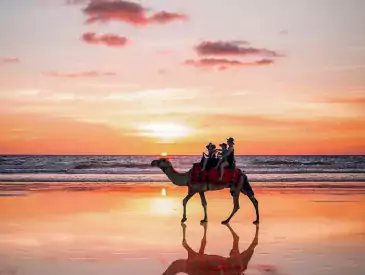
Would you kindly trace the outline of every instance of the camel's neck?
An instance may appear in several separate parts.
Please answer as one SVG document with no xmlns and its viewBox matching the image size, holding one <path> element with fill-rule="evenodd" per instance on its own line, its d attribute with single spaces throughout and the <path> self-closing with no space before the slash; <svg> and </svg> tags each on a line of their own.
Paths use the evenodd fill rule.
<svg viewBox="0 0 365 275">
<path fill-rule="evenodd" d="M 187 186 L 190 175 L 190 169 L 188 172 L 182 173 L 178 172 L 172 167 L 166 167 L 168 168 L 164 168 L 163 171 L 165 173 L 172 183 L 178 186 Z"/>
</svg>

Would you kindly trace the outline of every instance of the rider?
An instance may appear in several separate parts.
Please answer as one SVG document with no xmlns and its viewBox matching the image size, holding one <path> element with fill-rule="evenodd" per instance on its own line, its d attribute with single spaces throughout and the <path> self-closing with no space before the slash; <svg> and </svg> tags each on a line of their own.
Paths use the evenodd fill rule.
<svg viewBox="0 0 365 275">
<path fill-rule="evenodd" d="M 208 151 L 208 155 L 204 153 L 203 153 L 202 157 L 201 162 L 203 165 L 201 172 L 202 171 L 209 170 L 210 168 L 215 166 L 218 160 L 216 156 L 217 150 L 216 151 L 216 146 L 210 142 L 206 147 Z"/>
<path fill-rule="evenodd" d="M 219 162 L 215 168 L 216 169 L 218 169 L 220 165 L 220 175 L 219 180 L 222 180 L 224 172 L 224 168 L 227 167 L 230 169 L 234 169 L 235 168 L 234 149 L 234 139 L 231 137 L 227 139 L 228 148 L 226 152 L 225 152 L 224 148 L 226 147 L 226 145 L 225 143 L 220 144 L 221 148 L 222 146 L 222 158 Z M 223 152 L 224 152 L 226 153 L 224 155 Z"/>
<path fill-rule="evenodd" d="M 234 169 L 235 167 L 234 147 L 234 139 L 233 137 L 229 137 L 227 140 L 228 147 L 227 154 L 227 158 L 228 166 L 230 169 Z"/>
</svg>

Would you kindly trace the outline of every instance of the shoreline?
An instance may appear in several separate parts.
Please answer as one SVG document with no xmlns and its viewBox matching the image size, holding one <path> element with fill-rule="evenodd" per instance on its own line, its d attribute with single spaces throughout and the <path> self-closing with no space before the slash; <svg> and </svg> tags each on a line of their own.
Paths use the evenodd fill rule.
<svg viewBox="0 0 365 275">
<path fill-rule="evenodd" d="M 9 192 L 45 192 L 62 191 L 66 192 L 81 191 L 95 191 L 110 192 L 127 191 L 152 190 L 154 191 L 164 189 L 172 191 L 177 190 L 187 190 L 186 186 L 181 187 L 176 186 L 169 182 L 85 182 L 66 182 L 17 182 L 0 182 L 0 196 Z M 290 193 L 296 192 L 305 193 L 328 193 L 326 194 L 343 193 L 365 195 L 365 182 L 268 182 L 250 182 L 251 185 L 255 193 L 281 192 Z M 220 191 L 213 191 L 216 193 Z"/>
</svg>

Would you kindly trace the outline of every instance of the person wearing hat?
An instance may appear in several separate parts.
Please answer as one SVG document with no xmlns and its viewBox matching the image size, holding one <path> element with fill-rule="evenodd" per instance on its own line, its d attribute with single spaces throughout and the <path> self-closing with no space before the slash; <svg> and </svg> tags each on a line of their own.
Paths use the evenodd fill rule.
<svg viewBox="0 0 365 275">
<path fill-rule="evenodd" d="M 222 159 L 220 160 L 215 168 L 216 169 L 218 169 L 220 166 L 220 176 L 219 180 L 222 180 L 224 172 L 224 168 L 228 166 L 230 169 L 234 169 L 235 168 L 234 149 L 234 139 L 231 137 L 227 139 L 227 143 L 223 143 L 219 145 L 222 147 Z M 227 148 L 226 150 L 227 146 L 228 143 L 228 150 Z"/>
<path fill-rule="evenodd" d="M 227 160 L 229 168 L 230 168 L 234 169 L 235 167 L 234 147 L 234 138 L 230 137 L 227 140 L 228 147 L 227 154 Z"/>
<path fill-rule="evenodd" d="M 216 150 L 220 151 L 221 161 L 222 159 L 221 163 L 226 161 L 227 159 L 227 145 L 226 143 L 222 143 L 218 145 L 223 149 L 218 149 Z"/>
<path fill-rule="evenodd" d="M 206 147 L 208 151 L 208 154 L 207 154 L 203 152 L 201 163 L 203 163 L 203 166 L 201 171 L 209 170 L 209 168 L 214 167 L 216 164 L 218 160 L 216 156 L 217 150 L 216 151 L 216 146 L 210 142 Z"/>
</svg>

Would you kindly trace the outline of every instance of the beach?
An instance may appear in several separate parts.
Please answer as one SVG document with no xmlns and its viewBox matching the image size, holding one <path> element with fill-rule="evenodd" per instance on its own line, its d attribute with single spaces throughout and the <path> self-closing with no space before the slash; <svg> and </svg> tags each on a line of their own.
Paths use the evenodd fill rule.
<svg viewBox="0 0 365 275">
<path fill-rule="evenodd" d="M 30 183 L 3 183 L 1 185 L 0 210 L 0 274 L 35 275 L 56 274 L 168 274 L 174 262 L 188 259 L 188 253 L 183 244 L 183 228 L 180 222 L 182 214 L 182 200 L 187 192 L 187 187 L 177 187 L 168 183 L 118 184 L 108 183 L 92 188 L 85 188 L 85 183 L 63 183 L 49 185 Z M 261 224 L 257 227 L 251 223 L 254 219 L 254 209 L 247 197 L 241 196 L 239 210 L 230 223 L 231 228 L 239 238 L 238 246 L 241 253 L 250 247 L 252 254 L 244 274 L 294 274 L 298 275 L 325 274 L 345 274 L 357 275 L 364 274 L 365 266 L 363 259 L 365 252 L 365 189 L 342 188 L 264 188 L 258 184 L 252 184 L 260 204 Z M 203 259 L 210 259 L 208 255 L 229 257 L 233 242 L 233 235 L 228 227 L 219 223 L 229 215 L 232 208 L 232 200 L 227 190 L 206 193 L 208 204 L 208 222 L 206 228 L 206 245 Z M 198 253 L 204 233 L 204 228 L 199 222 L 204 216 L 199 196 L 194 196 L 187 205 L 186 242 L 191 249 Z M 201 269 L 189 274 L 238 274 L 224 268 L 218 271 L 208 270 L 202 264 Z M 257 241 L 253 241 L 257 229 Z"/>
</svg>

